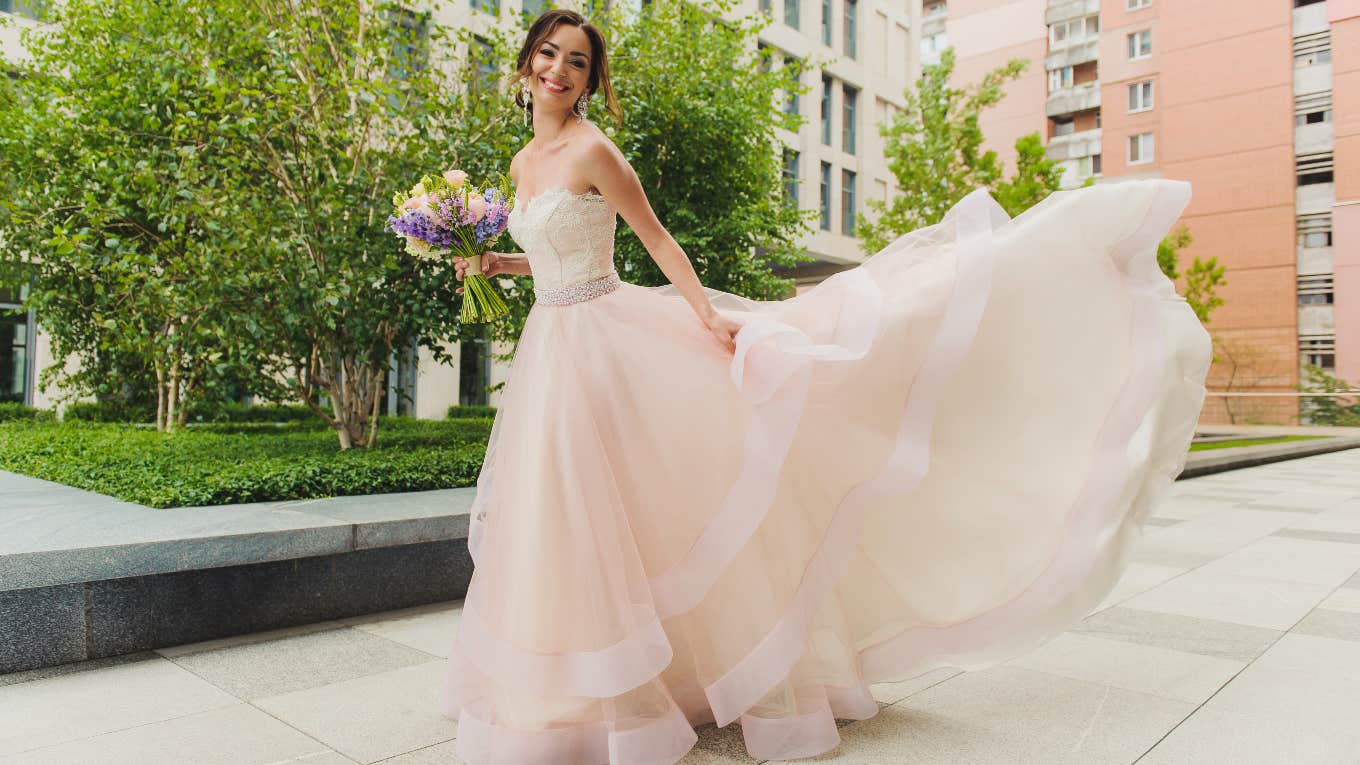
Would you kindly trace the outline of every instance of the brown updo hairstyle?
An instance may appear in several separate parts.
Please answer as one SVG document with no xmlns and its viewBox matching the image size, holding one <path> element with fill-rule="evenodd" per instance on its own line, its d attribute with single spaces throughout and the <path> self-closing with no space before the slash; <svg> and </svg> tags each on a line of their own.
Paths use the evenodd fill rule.
<svg viewBox="0 0 1360 765">
<path fill-rule="evenodd" d="M 525 104 L 526 91 L 522 86 L 532 75 L 531 62 L 540 45 L 563 24 L 568 24 L 581 28 L 589 39 L 591 47 L 590 71 L 586 89 L 587 94 L 602 93 L 605 101 L 604 108 L 617 125 L 622 125 L 622 110 L 616 95 L 610 83 L 604 38 L 600 30 L 575 11 L 567 9 L 550 9 L 539 15 L 527 31 L 525 42 L 517 57 L 515 74 L 509 80 L 510 84 L 519 83 L 521 87 L 514 96 L 514 102 L 521 109 L 528 109 L 532 115 L 532 103 Z"/>
</svg>

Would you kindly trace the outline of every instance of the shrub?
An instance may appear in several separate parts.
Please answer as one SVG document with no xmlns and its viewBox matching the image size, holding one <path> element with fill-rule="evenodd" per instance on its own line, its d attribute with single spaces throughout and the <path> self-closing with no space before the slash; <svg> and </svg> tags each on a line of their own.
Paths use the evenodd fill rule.
<svg viewBox="0 0 1360 765">
<path fill-rule="evenodd" d="M 52 411 L 40 409 L 15 402 L 0 402 L 0 422 L 21 421 L 49 422 L 55 420 L 55 415 Z"/>
<path fill-rule="evenodd" d="M 475 405 L 454 405 L 449 407 L 446 417 L 450 419 L 481 418 L 494 418 L 496 412 L 496 408 L 491 406 Z"/>
</svg>

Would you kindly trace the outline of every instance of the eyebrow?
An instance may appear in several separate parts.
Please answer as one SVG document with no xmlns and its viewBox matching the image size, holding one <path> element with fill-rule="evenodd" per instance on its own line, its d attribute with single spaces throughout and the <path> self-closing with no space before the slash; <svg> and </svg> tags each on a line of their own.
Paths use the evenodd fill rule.
<svg viewBox="0 0 1360 765">
<path fill-rule="evenodd" d="M 574 50 L 569 53 L 581 56 L 589 60 L 589 56 L 582 51 Z M 544 41 L 544 44 L 551 46 L 555 49 L 559 51 L 561 50 L 560 46 L 550 41 Z"/>
</svg>

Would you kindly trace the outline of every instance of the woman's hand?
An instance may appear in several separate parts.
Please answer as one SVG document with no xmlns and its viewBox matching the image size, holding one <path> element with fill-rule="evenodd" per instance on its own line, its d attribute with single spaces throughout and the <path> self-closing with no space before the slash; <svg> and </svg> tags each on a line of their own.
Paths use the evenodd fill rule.
<svg viewBox="0 0 1360 765">
<path fill-rule="evenodd" d="M 502 273 L 505 263 L 504 257 L 498 253 L 487 251 L 481 257 L 481 266 L 483 275 L 489 278 Z M 460 256 L 454 255 L 455 267 L 455 276 L 458 281 L 464 280 L 468 266 L 468 261 Z M 456 289 L 456 293 L 462 294 L 464 289 L 460 287 Z"/>
<path fill-rule="evenodd" d="M 735 353 L 735 337 L 744 323 L 715 310 L 710 316 L 705 319 L 705 324 L 716 339 L 731 353 Z"/>
</svg>

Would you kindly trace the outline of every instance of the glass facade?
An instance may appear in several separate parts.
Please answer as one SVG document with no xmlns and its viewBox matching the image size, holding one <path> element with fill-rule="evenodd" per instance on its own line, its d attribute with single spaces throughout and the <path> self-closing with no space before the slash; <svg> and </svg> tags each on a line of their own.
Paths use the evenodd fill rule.
<svg viewBox="0 0 1360 765">
<path fill-rule="evenodd" d="M 20 304 L 26 292 L 0 287 L 0 401 L 6 402 L 31 403 L 34 368 L 34 344 L 35 328 L 32 315 L 23 310 Z"/>
<path fill-rule="evenodd" d="M 831 189 L 832 169 L 830 164 L 826 162 L 821 162 L 820 169 L 820 228 L 827 231 L 831 231 Z"/>
<path fill-rule="evenodd" d="M 459 404 L 464 406 L 473 405 L 487 405 L 489 400 L 490 373 L 492 364 L 490 342 L 487 338 L 488 329 L 484 324 L 480 337 L 460 342 L 459 376 Z"/>
<path fill-rule="evenodd" d="M 853 236 L 855 231 L 856 201 L 855 197 L 856 173 L 849 170 L 843 170 L 842 187 L 842 233 L 848 236 Z"/>
</svg>

